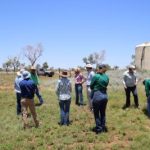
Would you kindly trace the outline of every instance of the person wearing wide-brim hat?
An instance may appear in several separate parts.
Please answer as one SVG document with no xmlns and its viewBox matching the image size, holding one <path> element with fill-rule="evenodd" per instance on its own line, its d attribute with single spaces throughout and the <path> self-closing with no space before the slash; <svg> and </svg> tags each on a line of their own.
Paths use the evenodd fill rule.
<svg viewBox="0 0 150 150">
<path fill-rule="evenodd" d="M 40 92 L 39 93 L 40 85 L 40 84 L 38 76 L 36 72 L 36 67 L 35 66 L 31 66 L 30 70 L 31 78 L 35 84 L 36 86 L 36 92 L 35 93 L 39 100 L 40 105 L 41 105 L 45 102 L 44 101 Z"/>
<path fill-rule="evenodd" d="M 129 65 L 128 68 L 128 70 L 124 72 L 123 77 L 123 83 L 126 96 L 126 102 L 124 106 L 121 108 L 125 109 L 129 107 L 130 107 L 130 93 L 132 92 L 134 98 L 135 108 L 138 108 L 139 106 L 138 96 L 137 89 L 137 85 L 138 81 L 136 72 L 135 71 L 135 66 L 133 65 Z"/>
<path fill-rule="evenodd" d="M 76 99 L 75 104 L 79 106 L 82 106 L 83 104 L 83 95 L 82 91 L 83 89 L 82 85 L 86 80 L 86 79 L 81 72 L 80 68 L 76 68 L 75 71 L 75 78 L 74 76 L 75 80 L 75 95 Z"/>
<path fill-rule="evenodd" d="M 22 80 L 22 75 L 19 70 L 16 74 L 15 82 L 14 83 L 14 87 L 16 95 L 17 108 L 16 106 L 17 110 L 17 115 L 20 115 L 21 113 L 21 90 L 19 84 L 23 79 Z"/>
<path fill-rule="evenodd" d="M 68 78 L 68 72 L 67 70 L 63 70 L 59 75 L 60 75 L 60 79 L 57 81 L 56 90 L 56 95 L 57 93 L 60 109 L 60 120 L 59 124 L 62 125 L 69 125 L 70 123 L 69 115 L 70 113 L 71 96 L 72 88 L 71 82 Z"/>
<path fill-rule="evenodd" d="M 89 108 L 92 112 L 93 107 L 92 106 L 91 92 L 90 84 L 92 79 L 95 74 L 96 73 L 92 70 L 93 68 L 94 67 L 90 64 L 86 64 L 86 66 L 85 66 L 87 71 L 86 84 L 87 97 L 89 104 Z"/>
<path fill-rule="evenodd" d="M 34 120 L 36 128 L 37 127 L 39 126 L 39 121 L 37 120 L 37 116 L 34 103 L 34 97 L 36 86 L 33 81 L 33 80 L 30 79 L 30 73 L 28 71 L 24 71 L 22 74 L 23 79 L 19 84 L 21 91 L 21 96 L 22 100 L 21 98 L 22 115 L 23 120 L 24 124 L 24 128 L 25 128 L 29 127 L 27 118 L 28 114 L 28 106 L 30 110 Z"/>
</svg>

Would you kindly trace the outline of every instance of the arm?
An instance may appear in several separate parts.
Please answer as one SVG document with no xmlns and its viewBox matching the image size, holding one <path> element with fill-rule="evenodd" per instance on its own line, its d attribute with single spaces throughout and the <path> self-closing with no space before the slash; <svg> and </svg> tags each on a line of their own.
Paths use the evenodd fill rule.
<svg viewBox="0 0 150 150">
<path fill-rule="evenodd" d="M 145 82 L 145 88 L 146 96 L 148 97 L 150 94 L 150 86 L 148 82 L 146 80 Z"/>
<path fill-rule="evenodd" d="M 91 90 L 95 89 L 94 88 L 94 84 L 96 80 L 96 76 L 94 76 L 91 81 L 90 86 Z"/>
</svg>

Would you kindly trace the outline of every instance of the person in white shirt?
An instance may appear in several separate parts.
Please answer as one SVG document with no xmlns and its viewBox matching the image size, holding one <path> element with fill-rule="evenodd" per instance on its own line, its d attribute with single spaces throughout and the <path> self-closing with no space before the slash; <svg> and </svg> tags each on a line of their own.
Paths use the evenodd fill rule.
<svg viewBox="0 0 150 150">
<path fill-rule="evenodd" d="M 138 108 L 139 106 L 138 98 L 137 89 L 137 83 L 138 81 L 137 76 L 135 70 L 135 66 L 131 65 L 127 68 L 129 69 L 125 72 L 124 71 L 123 78 L 123 83 L 126 95 L 126 103 L 123 107 L 123 109 L 128 108 L 126 107 L 130 107 L 130 93 L 132 92 L 134 99 L 135 107 Z"/>
<path fill-rule="evenodd" d="M 93 109 L 92 105 L 91 92 L 90 84 L 92 79 L 95 74 L 96 73 L 92 70 L 93 68 L 94 67 L 90 64 L 87 64 L 86 67 L 87 72 L 86 85 L 87 97 L 89 105 L 89 109 L 92 110 Z"/>
<path fill-rule="evenodd" d="M 68 73 L 67 70 L 64 70 L 60 75 L 61 78 L 58 81 L 56 87 L 56 94 L 58 97 L 60 109 L 60 120 L 59 124 L 62 125 L 68 125 L 70 124 L 69 115 L 70 110 L 71 98 L 72 86 L 70 80 L 66 77 L 68 77 Z"/>
</svg>

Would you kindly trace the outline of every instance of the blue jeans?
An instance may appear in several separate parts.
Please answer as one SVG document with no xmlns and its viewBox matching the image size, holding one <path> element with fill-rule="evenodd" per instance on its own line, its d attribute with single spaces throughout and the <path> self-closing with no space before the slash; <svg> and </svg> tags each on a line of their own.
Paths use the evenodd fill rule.
<svg viewBox="0 0 150 150">
<path fill-rule="evenodd" d="M 83 105 L 83 95 L 82 91 L 83 87 L 82 89 L 82 84 L 75 84 L 75 88 L 76 100 L 76 104 L 79 105 Z"/>
<path fill-rule="evenodd" d="M 17 108 L 17 114 L 18 116 L 21 112 L 21 93 L 16 93 L 17 104 L 16 108 L 17 106 L 16 110 Z"/>
<path fill-rule="evenodd" d="M 147 101 L 147 109 L 148 115 L 150 118 L 150 96 L 148 96 Z"/>
<path fill-rule="evenodd" d="M 107 95 L 106 93 L 103 93 L 99 91 L 95 91 L 97 92 L 94 92 L 93 101 L 93 110 L 95 119 L 96 127 L 96 131 L 99 132 L 103 131 L 106 127 L 106 108 L 108 100 Z"/>
<path fill-rule="evenodd" d="M 36 90 L 35 93 L 38 98 L 40 103 L 42 104 L 44 102 L 42 97 L 40 93 L 39 92 L 38 86 L 36 86 Z"/>
<path fill-rule="evenodd" d="M 60 120 L 61 125 L 68 125 L 69 123 L 69 115 L 70 109 L 71 99 L 67 100 L 61 100 L 59 101 L 60 111 L 60 116 L 61 122 Z"/>
</svg>

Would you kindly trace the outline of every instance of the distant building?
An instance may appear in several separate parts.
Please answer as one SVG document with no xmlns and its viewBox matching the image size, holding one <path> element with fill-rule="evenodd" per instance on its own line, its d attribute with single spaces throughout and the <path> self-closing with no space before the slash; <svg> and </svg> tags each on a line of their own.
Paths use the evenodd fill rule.
<svg viewBox="0 0 150 150">
<path fill-rule="evenodd" d="M 150 42 L 146 42 L 142 44 L 136 46 L 135 53 L 135 64 L 138 69 L 145 70 L 150 70 Z"/>
</svg>

